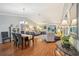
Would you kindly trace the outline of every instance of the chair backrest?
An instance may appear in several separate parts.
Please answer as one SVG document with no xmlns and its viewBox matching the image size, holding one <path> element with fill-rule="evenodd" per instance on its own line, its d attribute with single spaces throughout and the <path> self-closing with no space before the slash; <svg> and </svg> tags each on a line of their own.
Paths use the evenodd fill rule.
<svg viewBox="0 0 79 59">
<path fill-rule="evenodd" d="M 24 31 L 21 31 L 22 34 L 24 34 Z"/>
<path fill-rule="evenodd" d="M 22 43 L 22 38 L 21 34 L 17 33 L 16 35 L 18 40 L 18 43 Z"/>
<path fill-rule="evenodd" d="M 46 32 L 44 31 L 40 33 L 43 35 L 46 35 Z"/>
<path fill-rule="evenodd" d="M 21 36 L 21 34 L 17 33 L 16 35 L 19 39 L 23 38 Z"/>
<path fill-rule="evenodd" d="M 3 38 L 7 38 L 8 36 L 8 32 L 1 32 L 2 39 Z"/>
</svg>

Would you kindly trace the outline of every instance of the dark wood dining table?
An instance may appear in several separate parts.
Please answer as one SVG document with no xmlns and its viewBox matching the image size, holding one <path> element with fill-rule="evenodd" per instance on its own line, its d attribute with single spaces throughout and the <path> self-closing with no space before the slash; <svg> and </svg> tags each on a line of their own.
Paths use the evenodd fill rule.
<svg viewBox="0 0 79 59">
<path fill-rule="evenodd" d="M 39 33 L 35 34 L 21 34 L 22 38 L 23 38 L 22 41 L 24 41 L 27 36 L 28 38 L 28 39 L 32 41 L 34 46 L 34 38 L 35 36 L 39 36 L 41 34 Z"/>
<path fill-rule="evenodd" d="M 23 42 L 24 44 L 23 40 L 24 42 L 27 36 L 29 38 L 26 40 L 32 40 L 34 44 L 34 36 L 33 35 L 21 34 L 22 38 L 23 38 L 22 41 L 22 50 L 23 48 Z"/>
<path fill-rule="evenodd" d="M 21 35 L 23 38 L 24 40 L 27 36 L 29 39 L 32 39 L 32 35 L 22 34 Z"/>
</svg>

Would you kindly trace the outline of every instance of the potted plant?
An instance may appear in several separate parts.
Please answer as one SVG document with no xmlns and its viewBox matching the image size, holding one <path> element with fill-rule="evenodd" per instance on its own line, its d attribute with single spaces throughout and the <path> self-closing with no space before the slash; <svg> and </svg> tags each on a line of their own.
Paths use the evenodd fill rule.
<svg viewBox="0 0 79 59">
<path fill-rule="evenodd" d="M 61 40 L 62 42 L 62 47 L 66 48 L 70 48 L 70 45 L 69 40 L 70 36 L 63 36 Z"/>
</svg>

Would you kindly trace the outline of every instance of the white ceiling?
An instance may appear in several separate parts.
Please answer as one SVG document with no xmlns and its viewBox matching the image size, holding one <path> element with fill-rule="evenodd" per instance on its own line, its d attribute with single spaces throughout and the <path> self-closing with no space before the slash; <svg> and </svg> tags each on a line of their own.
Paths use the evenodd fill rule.
<svg viewBox="0 0 79 59">
<path fill-rule="evenodd" d="M 15 15 L 27 17 L 35 22 L 39 24 L 46 23 L 53 23 L 51 24 L 59 23 L 62 18 L 64 6 L 64 4 L 60 3 L 48 3 L 50 4 L 46 3 L 3 3 L 1 4 L 0 2 L 0 15 Z M 23 13 L 23 8 L 25 8 L 25 9 Z"/>
</svg>

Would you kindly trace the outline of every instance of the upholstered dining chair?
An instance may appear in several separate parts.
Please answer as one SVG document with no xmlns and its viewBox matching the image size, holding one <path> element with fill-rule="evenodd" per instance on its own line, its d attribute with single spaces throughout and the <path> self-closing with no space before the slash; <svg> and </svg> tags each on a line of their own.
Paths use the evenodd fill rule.
<svg viewBox="0 0 79 59">
<path fill-rule="evenodd" d="M 21 34 L 17 33 L 16 34 L 18 41 L 17 43 L 19 48 L 20 44 L 21 45 L 23 50 L 23 37 L 22 39 Z"/>
<path fill-rule="evenodd" d="M 20 44 L 21 45 L 23 50 L 23 43 L 24 45 L 24 42 L 26 47 L 26 43 L 27 41 L 29 46 L 29 41 L 28 37 L 23 38 L 20 33 L 15 34 L 17 35 L 18 43 L 18 48 Z"/>
<path fill-rule="evenodd" d="M 1 32 L 2 42 L 3 43 L 5 43 L 5 40 L 9 39 L 11 43 L 11 38 L 9 36 L 8 31 L 4 31 L 6 32 Z"/>
<path fill-rule="evenodd" d="M 17 48 L 18 43 L 17 45 L 18 40 L 16 34 L 17 33 L 12 33 L 14 41 L 14 44 Z"/>
<path fill-rule="evenodd" d="M 24 31 L 21 31 L 22 34 L 24 34 Z"/>
</svg>

